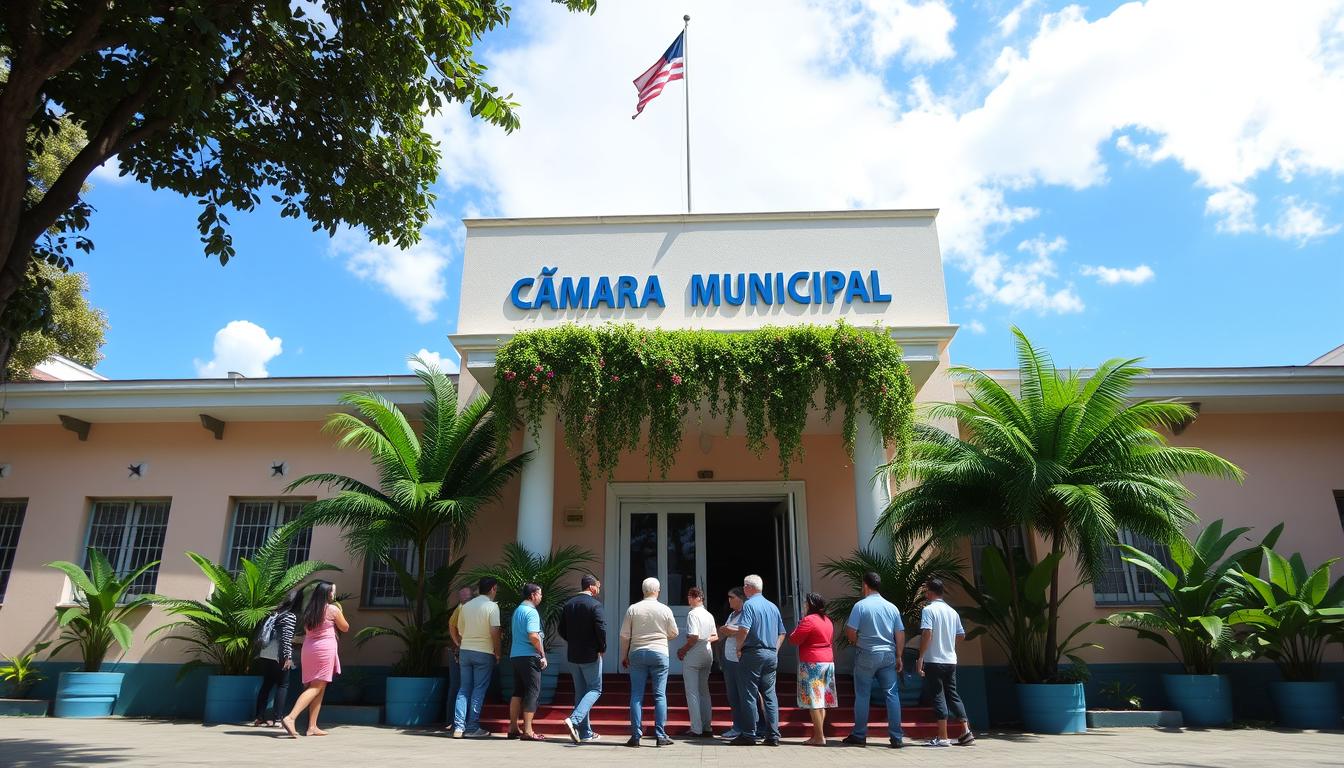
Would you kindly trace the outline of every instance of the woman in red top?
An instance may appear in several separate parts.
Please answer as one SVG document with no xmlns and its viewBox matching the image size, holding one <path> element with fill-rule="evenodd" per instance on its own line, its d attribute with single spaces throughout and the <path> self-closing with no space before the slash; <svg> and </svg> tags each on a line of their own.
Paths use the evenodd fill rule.
<svg viewBox="0 0 1344 768">
<path fill-rule="evenodd" d="M 790 642 L 799 648 L 799 666 L 797 680 L 797 707 L 809 710 L 813 726 L 813 735 L 803 744 L 813 746 L 825 746 L 827 742 L 824 733 L 825 709 L 837 707 L 834 656 L 832 644 L 834 627 L 826 612 L 826 600 L 818 593 L 809 593 L 806 598 L 808 613 L 789 637 Z"/>
</svg>

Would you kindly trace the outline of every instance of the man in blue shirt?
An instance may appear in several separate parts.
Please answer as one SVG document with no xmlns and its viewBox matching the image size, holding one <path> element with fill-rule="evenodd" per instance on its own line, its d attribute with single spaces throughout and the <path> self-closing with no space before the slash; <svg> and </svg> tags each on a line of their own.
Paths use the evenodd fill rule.
<svg viewBox="0 0 1344 768">
<path fill-rule="evenodd" d="M 740 735 L 729 743 L 738 746 L 756 745 L 758 735 L 764 737 L 762 743 L 767 746 L 780 746 L 779 711 L 776 684 L 778 665 L 778 650 L 786 636 L 779 608 L 762 595 L 763 581 L 759 575 L 749 575 L 744 580 L 743 589 L 747 597 L 739 617 L 737 635 L 741 639 L 740 654 L 740 671 L 742 675 L 742 698 L 747 702 L 755 703 L 759 694 L 764 699 L 767 723 L 759 723 L 755 705 L 742 705 L 742 721 L 738 726 Z"/>
<path fill-rule="evenodd" d="M 855 603 L 846 624 L 846 637 L 857 649 L 854 665 L 855 707 L 855 724 L 852 732 L 843 743 L 861 746 L 865 745 L 873 680 L 876 678 L 886 701 L 890 747 L 899 749 L 903 744 L 898 677 L 904 665 L 901 656 L 905 641 L 904 625 L 899 610 L 880 595 L 881 579 L 876 572 L 868 572 L 863 576 L 862 592 L 863 598 Z"/>
<path fill-rule="evenodd" d="M 541 586 L 528 582 L 522 589 L 522 602 L 514 611 L 511 623 L 511 646 L 510 657 L 514 678 L 514 692 L 510 702 L 510 729 L 507 738 L 541 742 L 544 738 L 533 731 L 533 716 L 537 709 L 541 683 L 541 674 L 547 665 L 541 621 L 537 607 L 542 599 Z M 524 725 L 519 729 L 519 717 L 521 713 Z"/>
</svg>

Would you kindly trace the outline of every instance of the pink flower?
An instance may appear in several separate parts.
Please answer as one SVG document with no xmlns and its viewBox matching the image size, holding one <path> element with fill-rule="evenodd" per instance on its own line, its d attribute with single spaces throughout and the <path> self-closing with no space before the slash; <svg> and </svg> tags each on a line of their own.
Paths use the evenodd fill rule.
<svg viewBox="0 0 1344 768">
<path fill-rule="evenodd" d="M 510 370 L 505 370 L 505 377 L 506 381 L 513 381 L 516 377 L 516 373 Z"/>
<path fill-rule="evenodd" d="M 605 360 L 604 358 L 600 358 L 598 362 L 599 368 L 604 368 L 605 366 Z"/>
<path fill-rule="evenodd" d="M 529 380 L 534 383 L 538 380 L 536 375 L 534 374 L 533 374 L 529 376 Z"/>
<path fill-rule="evenodd" d="M 539 364 L 538 363 L 535 367 L 535 371 L 537 372 L 541 372 L 543 370 L 543 366 Z"/>
<path fill-rule="evenodd" d="M 619 382 L 621 378 L 617 375 L 612 375 L 611 377 L 611 381 L 615 382 Z"/>
<path fill-rule="evenodd" d="M 671 378 L 673 385 L 681 385 L 683 380 L 678 374 L 673 374 Z"/>
<path fill-rule="evenodd" d="M 555 375 L 554 371 L 552 370 L 546 372 L 548 373 L 546 374 L 548 379 L 553 379 Z"/>
<path fill-rule="evenodd" d="M 656 382 L 655 387 L 657 390 L 661 390 L 663 388 L 661 383 L 657 383 Z"/>
</svg>

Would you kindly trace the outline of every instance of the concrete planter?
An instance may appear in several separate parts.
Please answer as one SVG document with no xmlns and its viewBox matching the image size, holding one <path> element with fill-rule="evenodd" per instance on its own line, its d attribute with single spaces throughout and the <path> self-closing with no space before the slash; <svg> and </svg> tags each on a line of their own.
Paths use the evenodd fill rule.
<svg viewBox="0 0 1344 768">
<path fill-rule="evenodd" d="M 1218 727 L 1230 725 L 1233 717 L 1231 685 L 1226 675 L 1201 675 L 1163 674 L 1162 679 L 1163 688 L 1169 703 L 1181 712 L 1185 725 L 1195 727 Z"/>
<path fill-rule="evenodd" d="M 94 718 L 111 716 L 119 696 L 125 673 L 99 672 L 65 672 L 60 674 L 54 710 L 55 717 L 74 718 Z"/>
<path fill-rule="evenodd" d="M 1290 728 L 1313 729 L 1341 729 L 1341 708 L 1335 682 L 1275 682 L 1272 687 L 1271 692 L 1280 725 Z"/>
<path fill-rule="evenodd" d="M 1088 710 L 1087 715 L 1087 727 L 1092 728 L 1156 727 L 1167 728 L 1180 728 L 1183 723 L 1182 712 L 1174 710 Z"/>
<path fill-rule="evenodd" d="M 439 677 L 388 677 L 386 683 L 385 724 L 399 726 L 422 726 L 442 722 L 447 689 L 447 680 Z"/>
<path fill-rule="evenodd" d="M 0 699 L 0 716 L 45 717 L 50 705 L 49 700 L 39 699 Z"/>
<path fill-rule="evenodd" d="M 207 680 L 203 718 L 204 724 L 239 723 L 252 720 L 255 714 L 256 700 L 262 680 L 260 676 L 237 676 L 211 675 Z"/>
<path fill-rule="evenodd" d="M 1087 728 L 1085 692 L 1082 683 L 1067 684 L 1017 684 L 1016 689 L 1019 707 L 1026 730 L 1037 733 L 1048 734 L 1085 733 Z"/>
</svg>

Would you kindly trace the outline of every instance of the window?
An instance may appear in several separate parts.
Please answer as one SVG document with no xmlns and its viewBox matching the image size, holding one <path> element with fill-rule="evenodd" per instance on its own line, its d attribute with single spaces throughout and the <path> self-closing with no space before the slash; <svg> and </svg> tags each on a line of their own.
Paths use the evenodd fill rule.
<svg viewBox="0 0 1344 768">
<path fill-rule="evenodd" d="M 971 552 L 974 581 L 976 587 L 980 589 L 984 588 L 981 565 L 981 555 L 989 547 L 1002 547 L 998 536 L 992 531 L 987 529 L 976 533 L 971 538 Z M 1024 542 L 1026 538 L 1021 527 L 1009 533 L 1009 547 L 1012 555 L 1019 563 L 1026 563 L 1027 555 Z"/>
<path fill-rule="evenodd" d="M 144 565 L 161 559 L 169 514 L 170 501 L 157 501 L 114 500 L 94 502 L 86 546 L 99 550 L 108 560 L 119 576 L 125 576 Z M 155 566 L 136 579 L 127 592 L 127 596 L 154 593 L 159 567 Z M 84 566 L 89 567 L 86 551 Z"/>
<path fill-rule="evenodd" d="M 26 500 L 20 499 L 0 500 L 0 603 L 3 603 L 11 571 L 26 510 Z"/>
<path fill-rule="evenodd" d="M 1341 527 L 1344 528 L 1344 490 L 1336 490 L 1333 492 L 1340 520 Z"/>
<path fill-rule="evenodd" d="M 396 572 L 383 561 L 379 560 L 368 565 L 365 605 L 377 607 L 399 607 L 405 605 L 405 599 Z M 426 552 L 426 570 L 431 573 L 447 563 L 450 547 L 450 534 L 448 528 L 441 526 L 430 540 Z M 401 563 L 411 575 L 419 573 L 419 564 L 415 562 L 416 556 L 408 542 L 390 548 L 387 558 Z"/>
<path fill-rule="evenodd" d="M 1145 570 L 1123 561 L 1120 547 L 1112 547 L 1109 551 L 1101 573 L 1093 585 L 1096 604 L 1130 604 L 1157 603 L 1159 584 L 1157 578 Z M 1167 546 L 1141 535 L 1121 530 L 1119 537 L 1120 542 L 1140 550 L 1152 556 L 1169 568 L 1174 568 Z"/>
<path fill-rule="evenodd" d="M 251 559 L 264 542 L 280 527 L 297 519 L 307 500 L 279 499 L 275 500 L 238 500 L 235 507 L 229 539 L 229 546 L 225 563 L 230 570 L 237 571 L 243 558 Z M 291 566 L 305 561 L 309 558 L 312 528 L 304 528 L 290 540 L 286 565 Z"/>
</svg>

